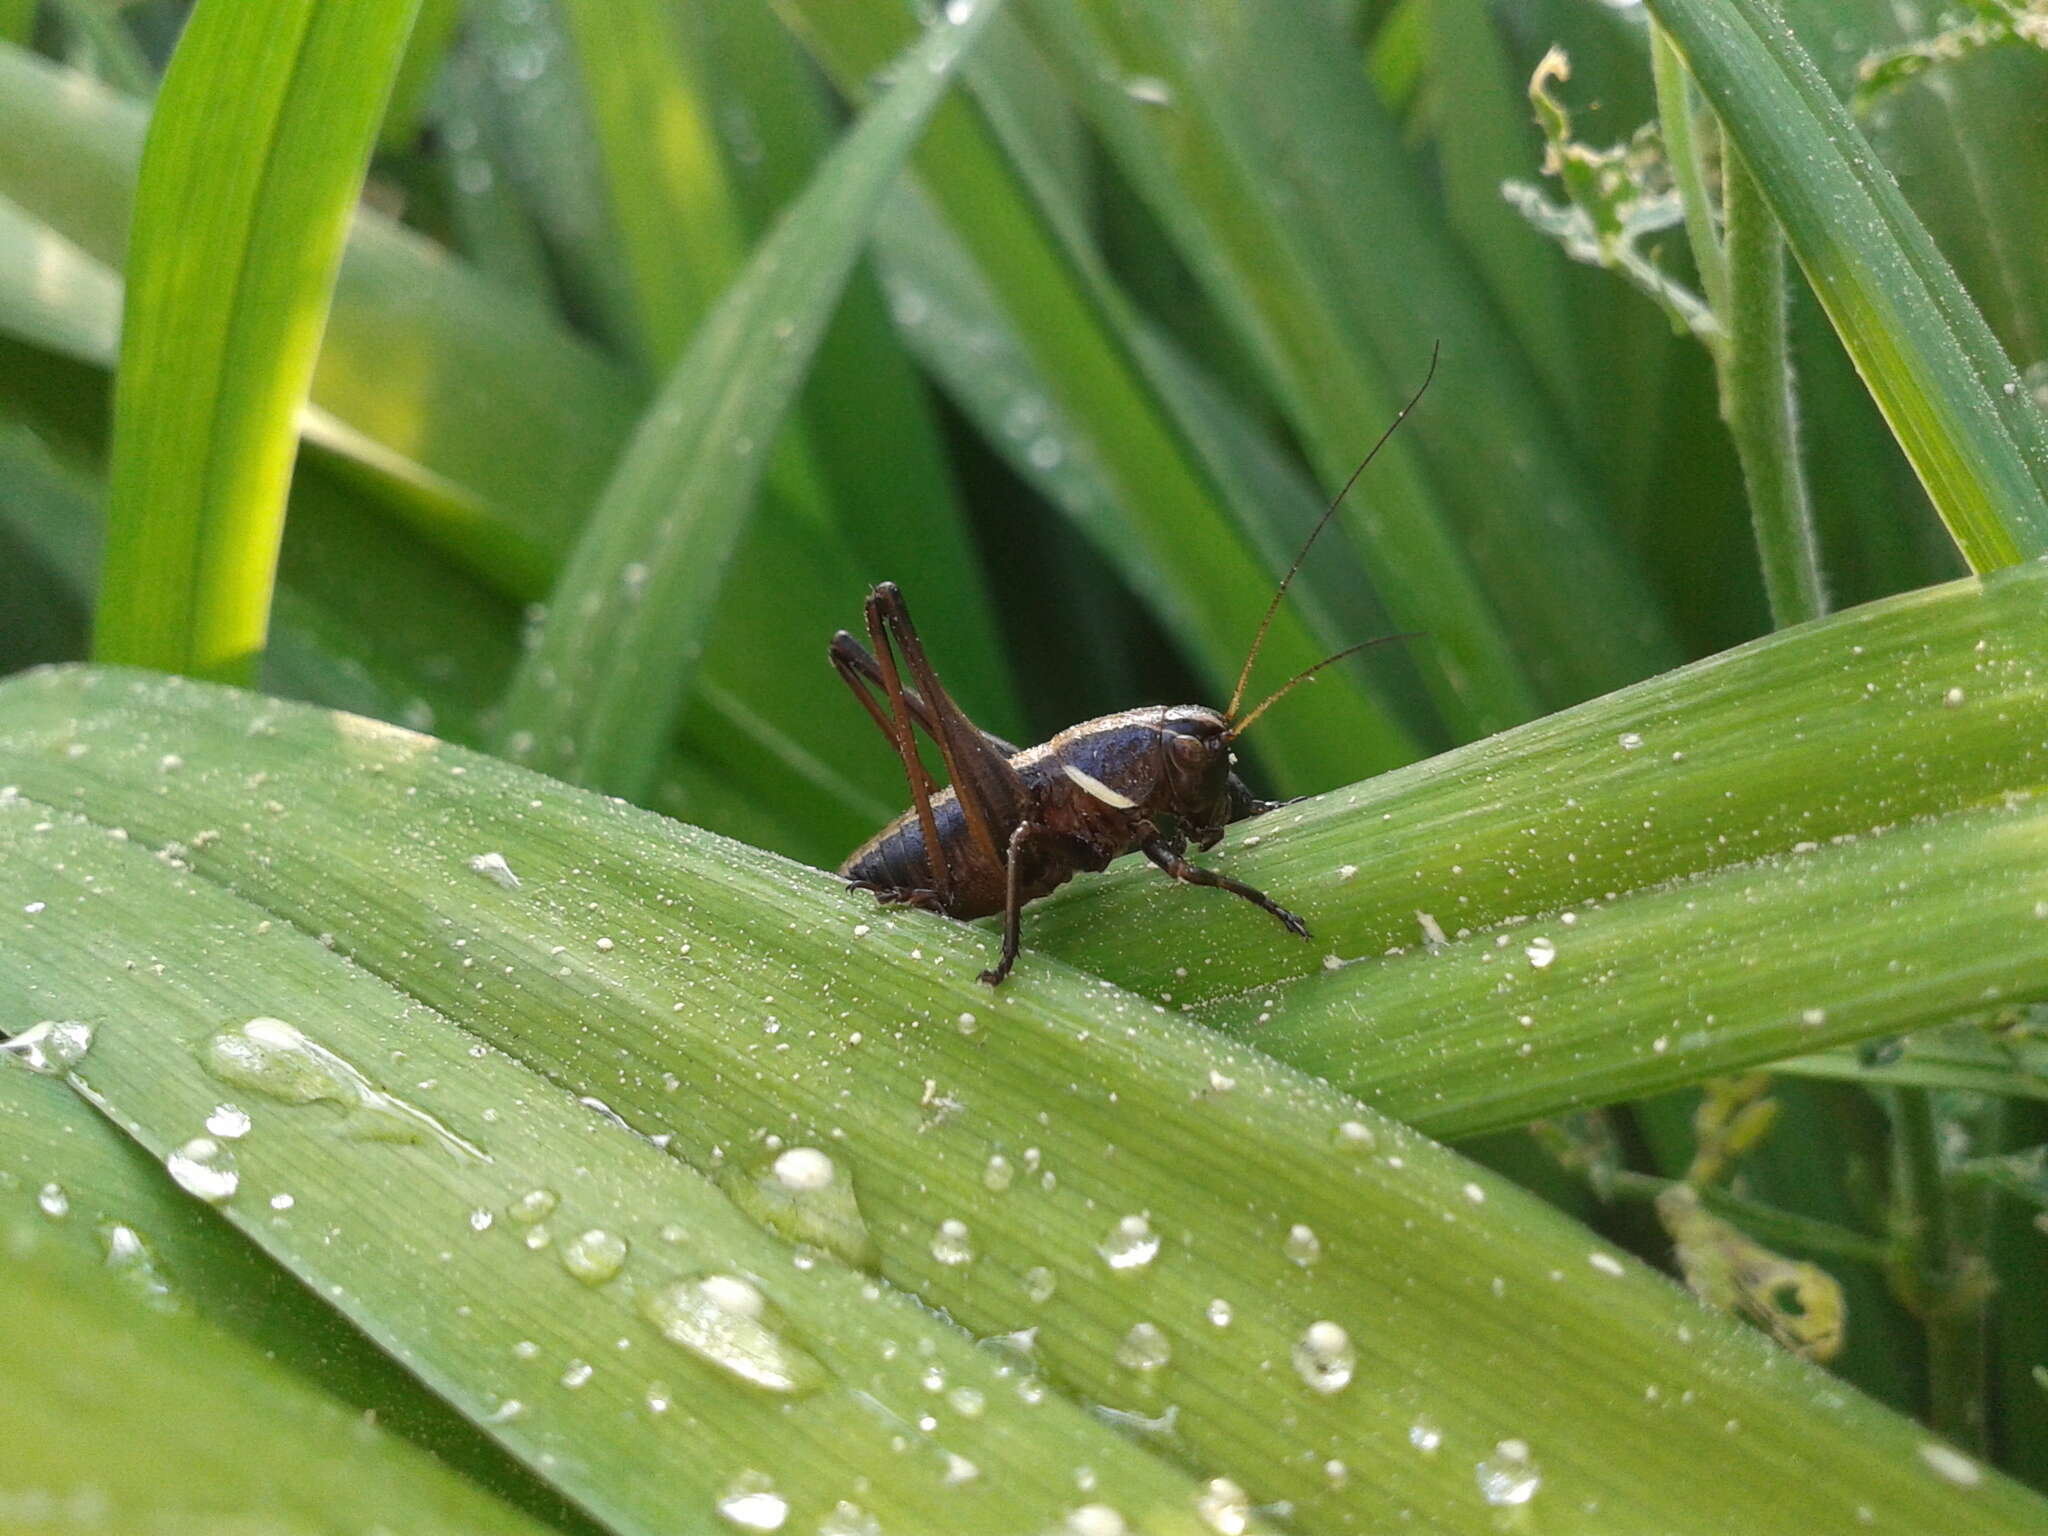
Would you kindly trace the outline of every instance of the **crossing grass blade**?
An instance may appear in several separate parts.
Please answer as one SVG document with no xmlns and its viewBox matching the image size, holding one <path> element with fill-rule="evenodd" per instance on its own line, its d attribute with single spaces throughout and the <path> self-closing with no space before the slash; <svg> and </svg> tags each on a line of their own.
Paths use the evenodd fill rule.
<svg viewBox="0 0 2048 1536">
<path fill-rule="evenodd" d="M 1751 169 L 1802 268 L 1962 553 L 1975 570 L 1990 570 L 2048 550 L 2048 422 L 1949 265 L 1795 37 L 1765 0 L 1651 0 L 1651 11 L 1673 39 Z"/>
<path fill-rule="evenodd" d="M 918 915 L 881 916 L 829 879 L 409 733 L 196 684 L 70 670 L 0 686 L 1 867 L 0 984 L 41 1013 L 99 1026 L 75 1073 L 156 1156 L 184 1148 L 226 1094 L 254 1120 L 224 1213 L 458 1403 L 545 1474 L 629 1530 L 652 1508 L 770 1489 L 811 1520 L 842 1497 L 953 1530 L 983 1497 L 1019 1497 L 1030 1516 L 1075 1500 L 1073 1466 L 1096 1468 L 1088 1496 L 1139 1527 L 1194 1528 L 1198 1497 L 1289 1500 L 1303 1529 L 1380 1529 L 1403 1508 L 1448 1531 L 1487 1520 L 1490 1489 L 1656 1529 L 1705 1532 L 1792 1518 L 1813 1529 L 2018 1531 L 2041 1519 L 2039 1502 L 1636 1268 L 1549 1208 L 1332 1089 L 1044 959 L 994 997 L 976 982 L 986 936 Z M 645 1332 L 636 1295 L 705 1269 L 743 1273 L 835 1378 L 785 1412 L 740 1394 Z M 416 1144 L 374 1139 L 369 1096 L 295 1106 L 208 1075 L 194 1048 L 259 1013 L 284 1018 L 412 1109 Z M 792 1147 L 820 1148 L 856 1195 L 858 1276 L 822 1255 L 793 1264 L 775 1168 Z M 1030 1369 L 1049 1394 L 1020 1421 L 1016 1380 L 898 1290 L 981 1336 L 1029 1329 Z M 930 1428 L 862 1460 L 866 1491 L 847 1492 L 874 1420 L 843 1412 L 842 1382 Z M 560 1245 L 588 1227 L 630 1239 L 624 1268 L 586 1288 Z M 1156 1423 L 1139 1437 L 1196 1481 L 1077 1412 L 1084 1400 Z M 561 1201 L 530 1243 L 512 1208 L 534 1187 Z M 693 1458 L 664 1459 L 670 1432 L 699 1447 Z M 947 1485 L 949 1450 L 980 1469 Z M 668 1414 L 647 1411 L 652 1381 L 670 1389 Z"/>
<path fill-rule="evenodd" d="M 1664 891 L 1646 892 L 1465 936 L 1204 1008 L 1204 1018 L 1434 1134 L 1456 1137 L 1503 1129 L 1576 1108 L 1638 1098 L 1828 1045 L 1887 1038 L 1987 1007 L 2048 997 L 2048 930 L 2026 881 L 2048 851 L 2048 812 L 2023 805 L 1938 816 L 1834 846 L 1722 870 Z"/>
<path fill-rule="evenodd" d="M 236 680 L 253 679 L 264 642 L 301 407 L 306 399 L 350 214 L 419 0 L 353 0 L 246 8 L 227 0 L 202 0 L 188 22 L 150 121 L 126 262 L 127 292 L 110 453 L 108 534 L 93 649 L 103 659 Z"/>
<path fill-rule="evenodd" d="M 2035 790 L 2048 747 L 2038 729 L 2043 679 L 2030 657 L 2048 637 L 2048 564 L 2032 564 L 1871 604 L 1783 632 L 1519 729 L 1233 830 L 1215 856 L 1217 865 L 1288 902 L 1315 930 L 1315 948 L 1280 941 L 1234 902 L 1195 902 L 1150 871 L 1131 867 L 1067 889 L 1034 908 L 1029 942 L 1148 996 L 1195 1004 L 1321 971 L 1323 954 L 1350 960 L 1415 948 L 1429 936 L 1416 914 L 1429 912 L 1446 934 L 1498 928 L 1700 875 Z M 1162 924 L 1162 912 L 1191 906 L 1184 919 Z"/>
<path fill-rule="evenodd" d="M 628 795 L 644 794 L 681 708 L 729 559 L 746 520 L 769 450 L 886 191 L 958 66 L 1000 2 L 938 24 L 903 58 L 893 89 L 866 114 L 751 258 L 744 276 L 724 292 L 647 412 L 554 590 L 548 618 L 507 695 L 502 740 L 514 755 Z"/>
</svg>

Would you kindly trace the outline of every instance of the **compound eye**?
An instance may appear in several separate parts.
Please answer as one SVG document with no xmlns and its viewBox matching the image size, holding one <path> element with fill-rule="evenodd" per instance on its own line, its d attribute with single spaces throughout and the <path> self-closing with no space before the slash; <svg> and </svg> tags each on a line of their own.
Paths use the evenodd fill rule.
<svg viewBox="0 0 2048 1536">
<path fill-rule="evenodd" d="M 1170 736 L 1170 750 L 1176 764 L 1184 768 L 1198 770 L 1205 767 L 1217 742 L 1188 734 L 1175 732 Z"/>
</svg>

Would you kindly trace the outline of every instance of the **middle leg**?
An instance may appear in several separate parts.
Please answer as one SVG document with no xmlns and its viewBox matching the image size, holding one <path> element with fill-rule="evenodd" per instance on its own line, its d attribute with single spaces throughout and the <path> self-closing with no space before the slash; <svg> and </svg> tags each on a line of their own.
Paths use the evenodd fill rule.
<svg viewBox="0 0 2048 1536">
<path fill-rule="evenodd" d="M 1190 863 L 1179 850 L 1163 839 L 1154 837 L 1141 844 L 1141 850 L 1152 863 L 1177 881 L 1225 890 L 1250 902 L 1273 916 L 1292 932 L 1304 939 L 1310 938 L 1309 928 L 1302 919 L 1276 903 L 1260 891 L 1219 872 Z"/>
</svg>

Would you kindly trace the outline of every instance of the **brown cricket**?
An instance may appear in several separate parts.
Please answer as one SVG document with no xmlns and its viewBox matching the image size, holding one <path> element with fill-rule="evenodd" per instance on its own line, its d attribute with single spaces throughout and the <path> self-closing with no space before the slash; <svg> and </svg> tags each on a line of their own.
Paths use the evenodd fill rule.
<svg viewBox="0 0 2048 1536">
<path fill-rule="evenodd" d="M 1281 697 L 1325 667 L 1374 645 L 1408 636 L 1385 636 L 1347 648 L 1304 670 L 1239 719 L 1238 710 L 1266 632 L 1306 555 L 1350 489 L 1429 386 L 1437 365 L 1434 352 L 1424 381 L 1326 509 L 1274 593 L 1224 712 L 1197 705 L 1147 706 L 1071 726 L 1042 745 L 1021 749 L 979 728 L 947 694 L 923 649 L 903 596 L 893 582 L 878 584 L 864 604 L 869 647 L 842 629 L 830 642 L 830 661 L 897 751 L 909 782 L 912 807 L 851 854 L 837 871 L 853 889 L 872 891 L 881 903 L 910 905 L 961 920 L 1004 913 L 1001 958 L 979 978 L 994 987 L 1010 973 L 1018 954 L 1022 907 L 1084 872 L 1101 871 L 1122 854 L 1140 852 L 1175 881 L 1227 890 L 1269 913 L 1291 932 L 1309 938 L 1304 921 L 1253 887 L 1187 860 L 1186 851 L 1214 848 L 1228 826 L 1276 807 L 1255 797 L 1235 772 L 1231 744 Z M 949 783 L 938 787 L 917 752 L 918 728 L 937 745 Z"/>
</svg>

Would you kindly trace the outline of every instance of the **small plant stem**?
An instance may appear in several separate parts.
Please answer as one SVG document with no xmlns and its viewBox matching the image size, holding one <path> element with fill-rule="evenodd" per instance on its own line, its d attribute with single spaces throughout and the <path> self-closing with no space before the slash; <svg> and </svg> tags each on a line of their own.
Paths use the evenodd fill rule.
<svg viewBox="0 0 2048 1536">
<path fill-rule="evenodd" d="M 1896 1242 L 1866 1235 L 1843 1226 L 1737 1196 L 1717 1187 L 1695 1187 L 1702 1207 L 1730 1221 L 1758 1240 L 1791 1247 L 1819 1256 L 1883 1267 L 1899 1262 L 1900 1248 Z M 1614 1175 L 1613 1194 L 1625 1199 L 1648 1201 L 1682 1181 L 1623 1169 Z"/>
<path fill-rule="evenodd" d="M 1787 339 L 1786 254 L 1784 236 L 1746 165 L 1730 145 L 1724 159 L 1726 307 L 1722 312 L 1726 335 L 1720 358 L 1721 405 L 1744 472 L 1770 609 L 1778 627 L 1823 616 L 1828 607 L 1811 504 L 1801 458 L 1793 373 Z"/>
<path fill-rule="evenodd" d="M 1800 456 L 1793 376 L 1787 342 L 1785 240 L 1754 179 L 1731 144 L 1723 145 L 1721 223 L 1717 228 L 1689 72 L 1670 34 L 1652 23 L 1651 58 L 1660 129 L 1702 290 L 1719 326 L 1696 331 L 1715 359 L 1723 413 L 1743 468 L 1770 608 L 1777 628 L 1820 616 L 1828 611 L 1812 512 Z"/>
<path fill-rule="evenodd" d="M 1893 1088 L 1885 1094 L 1892 1122 L 1894 1220 L 1901 1243 L 1894 1273 L 1906 1301 L 1922 1320 L 1927 1346 L 1928 1424 L 1961 1447 L 1981 1454 L 1984 1449 L 1983 1405 L 1986 1382 L 1984 1315 L 1985 1289 L 1977 1280 L 1959 1242 L 1941 1162 L 1931 1093 L 1921 1088 Z"/>
<path fill-rule="evenodd" d="M 1725 316 L 1728 297 L 1728 276 L 1707 183 L 1701 147 L 1694 131 L 1694 108 L 1690 80 L 1682 57 L 1662 26 L 1651 24 L 1651 61 L 1662 139 L 1684 215 L 1684 223 L 1704 297 L 1715 314 Z M 1718 349 L 1718 341 L 1708 337 L 1709 349 Z"/>
</svg>

